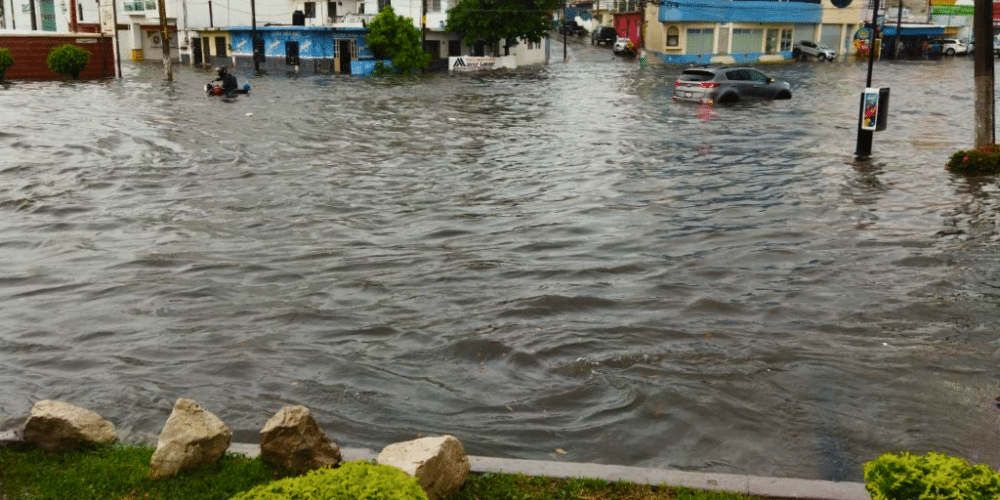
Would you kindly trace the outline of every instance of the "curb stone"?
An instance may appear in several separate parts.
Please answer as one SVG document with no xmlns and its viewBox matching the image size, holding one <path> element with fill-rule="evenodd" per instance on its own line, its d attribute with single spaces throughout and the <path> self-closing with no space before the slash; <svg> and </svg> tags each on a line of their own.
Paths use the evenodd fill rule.
<svg viewBox="0 0 1000 500">
<path fill-rule="evenodd" d="M 724 491 L 766 497 L 817 500 L 872 500 L 863 483 L 813 480 L 713 473 L 701 473 L 661 469 L 582 463 L 493 458 L 478 456 L 469 456 L 472 473 L 483 473 L 498 472 L 558 478 L 594 478 L 612 481 L 622 480 L 642 484 L 656 485 L 663 484 L 706 490 Z M 379 455 L 375 450 L 361 448 L 341 448 L 342 459 L 346 461 L 373 460 Z M 244 443 L 232 443 L 228 451 L 252 457 L 259 455 L 259 445 Z"/>
</svg>

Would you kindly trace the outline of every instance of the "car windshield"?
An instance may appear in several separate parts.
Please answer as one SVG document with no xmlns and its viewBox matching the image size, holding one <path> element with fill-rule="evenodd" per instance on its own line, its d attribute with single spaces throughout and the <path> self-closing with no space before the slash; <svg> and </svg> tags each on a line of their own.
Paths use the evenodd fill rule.
<svg viewBox="0 0 1000 500">
<path fill-rule="evenodd" d="M 714 78 L 714 73 L 709 71 L 689 70 L 685 70 L 678 79 L 688 81 L 708 81 Z"/>
</svg>

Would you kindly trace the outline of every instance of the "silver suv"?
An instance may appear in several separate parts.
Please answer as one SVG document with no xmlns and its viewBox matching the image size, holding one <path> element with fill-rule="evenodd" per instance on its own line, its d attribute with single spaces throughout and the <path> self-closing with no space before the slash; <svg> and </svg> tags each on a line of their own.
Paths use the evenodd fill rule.
<svg viewBox="0 0 1000 500">
<path fill-rule="evenodd" d="M 790 86 L 787 82 L 778 81 L 753 68 L 745 67 L 731 67 L 711 68 L 686 68 L 675 82 L 675 86 L 672 98 L 679 101 L 688 101 L 706 104 L 729 103 L 750 99 L 788 99 L 792 97 Z"/>
<path fill-rule="evenodd" d="M 803 56 L 814 56 L 820 61 L 835 59 L 837 55 L 836 51 L 823 44 L 805 40 L 802 40 L 795 44 L 792 53 L 793 58 L 797 59 Z"/>
</svg>

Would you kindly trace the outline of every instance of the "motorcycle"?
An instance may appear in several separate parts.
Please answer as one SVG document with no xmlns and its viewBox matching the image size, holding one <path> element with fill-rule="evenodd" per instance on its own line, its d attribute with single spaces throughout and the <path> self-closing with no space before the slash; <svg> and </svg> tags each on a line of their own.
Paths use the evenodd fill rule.
<svg viewBox="0 0 1000 500">
<path fill-rule="evenodd" d="M 226 94 L 221 85 L 217 85 L 212 82 L 208 82 L 205 86 L 205 91 L 208 96 L 225 96 Z M 242 88 L 239 88 L 232 92 L 232 94 L 247 94 L 250 92 L 251 88 L 249 84 L 244 84 Z"/>
</svg>

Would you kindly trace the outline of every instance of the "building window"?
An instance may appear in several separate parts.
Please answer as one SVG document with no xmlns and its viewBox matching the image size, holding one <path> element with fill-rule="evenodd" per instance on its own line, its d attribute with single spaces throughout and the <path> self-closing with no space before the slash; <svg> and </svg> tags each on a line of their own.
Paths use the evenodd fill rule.
<svg viewBox="0 0 1000 500">
<path fill-rule="evenodd" d="M 679 46 L 679 28 L 675 26 L 671 26 L 667 29 L 666 40 L 666 46 L 671 47 L 675 47 Z"/>
<path fill-rule="evenodd" d="M 766 31 L 765 44 L 765 54 L 776 54 L 778 47 L 778 34 L 779 30 L 775 29 L 769 29 Z"/>
<path fill-rule="evenodd" d="M 337 1 L 327 1 L 327 17 L 332 20 L 337 17 Z"/>
<path fill-rule="evenodd" d="M 780 50 L 783 52 L 787 52 L 792 50 L 792 37 L 793 33 L 792 29 L 781 29 Z"/>
<path fill-rule="evenodd" d="M 365 2 L 361 2 L 359 3 L 358 4 L 358 14 L 362 14 L 361 15 L 365 14 Z"/>
<path fill-rule="evenodd" d="M 381 13 L 386 7 L 390 6 L 390 0 L 378 0 L 378 12 Z"/>
<path fill-rule="evenodd" d="M 437 13 L 442 11 L 442 1 L 440 0 L 431 0 L 430 4 L 430 8 L 429 12 L 432 12 Z"/>
<path fill-rule="evenodd" d="M 305 18 L 316 18 L 316 2 L 304 2 L 304 12 Z"/>
<path fill-rule="evenodd" d="M 215 56 L 220 57 L 227 57 L 227 43 L 225 37 L 214 37 L 215 43 Z"/>
</svg>

